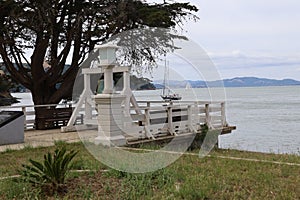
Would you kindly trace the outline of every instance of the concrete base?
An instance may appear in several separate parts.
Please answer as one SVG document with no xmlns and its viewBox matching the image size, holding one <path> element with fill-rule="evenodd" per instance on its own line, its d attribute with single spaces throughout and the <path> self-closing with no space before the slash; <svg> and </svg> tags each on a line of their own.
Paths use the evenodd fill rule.
<svg viewBox="0 0 300 200">
<path fill-rule="evenodd" d="M 94 97 L 95 99 L 96 105 L 98 109 L 98 113 L 99 113 L 97 118 L 98 122 L 98 137 L 95 138 L 95 144 L 101 144 L 105 146 L 122 146 L 126 145 L 126 139 L 123 134 L 124 124 L 124 116 L 123 109 L 121 106 L 122 102 L 125 100 L 126 96 L 117 94 L 99 94 Z"/>
</svg>

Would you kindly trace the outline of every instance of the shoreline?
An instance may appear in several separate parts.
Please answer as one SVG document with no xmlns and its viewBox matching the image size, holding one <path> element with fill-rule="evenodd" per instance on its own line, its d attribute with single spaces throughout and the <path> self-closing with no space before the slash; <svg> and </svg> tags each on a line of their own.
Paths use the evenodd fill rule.
<svg viewBox="0 0 300 200">
<path fill-rule="evenodd" d="M 60 129 L 52 129 L 48 130 L 28 130 L 24 131 L 24 143 L 16 144 L 14 144 L 0 145 L 0 153 L 12 150 L 21 150 L 25 149 L 29 147 L 32 148 L 51 147 L 55 146 L 56 143 L 62 142 L 70 144 L 78 143 L 82 143 L 80 138 L 77 132 L 76 131 L 72 132 L 60 132 Z M 237 149 L 223 148 L 217 147 L 217 150 L 226 152 L 227 151 L 242 153 L 251 154 L 264 155 L 287 156 L 296 156 L 300 158 L 300 152 L 299 150 L 299 154 L 287 153 L 264 152 Z"/>
</svg>

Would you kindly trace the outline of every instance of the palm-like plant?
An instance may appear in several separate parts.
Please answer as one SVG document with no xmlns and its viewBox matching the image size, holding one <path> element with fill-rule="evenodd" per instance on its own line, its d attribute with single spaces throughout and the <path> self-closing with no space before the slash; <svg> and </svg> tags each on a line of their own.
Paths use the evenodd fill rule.
<svg viewBox="0 0 300 200">
<path fill-rule="evenodd" d="M 78 152 L 73 150 L 67 152 L 66 148 L 62 147 L 61 149 L 55 149 L 54 154 L 48 153 L 44 155 L 44 161 L 40 162 L 30 159 L 29 161 L 31 165 L 22 165 L 23 169 L 22 174 L 24 179 L 29 182 L 36 186 L 40 186 L 44 189 L 47 189 L 47 191 L 52 193 L 55 192 L 65 192 L 65 180 L 72 166 L 71 162 L 72 160 Z"/>
</svg>

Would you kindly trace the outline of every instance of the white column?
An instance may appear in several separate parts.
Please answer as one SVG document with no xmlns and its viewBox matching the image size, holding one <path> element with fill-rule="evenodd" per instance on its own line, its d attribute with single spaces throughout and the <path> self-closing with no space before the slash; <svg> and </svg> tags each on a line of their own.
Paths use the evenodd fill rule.
<svg viewBox="0 0 300 200">
<path fill-rule="evenodd" d="M 227 126 L 226 118 L 225 109 L 225 102 L 222 102 L 221 105 L 221 120 L 222 128 Z"/>
<path fill-rule="evenodd" d="M 99 94 L 95 96 L 95 100 L 98 110 L 99 114 L 97 118 L 98 122 L 98 137 L 95 138 L 95 144 L 101 144 L 105 146 L 122 146 L 126 145 L 126 140 L 123 133 L 124 127 L 124 120 L 123 110 L 121 106 L 122 101 L 124 101 L 125 97 L 124 95 L 112 94 Z"/>
<path fill-rule="evenodd" d="M 85 120 L 89 120 L 92 119 L 92 105 L 90 105 L 90 101 L 88 100 L 92 100 L 91 99 L 90 95 L 89 95 L 84 94 L 85 102 Z M 91 90 L 90 74 L 84 74 L 84 87 L 87 92 L 88 90 L 88 94 L 92 93 Z"/>
<path fill-rule="evenodd" d="M 212 127 L 211 124 L 211 120 L 210 111 L 209 104 L 205 104 L 205 115 L 206 117 L 205 122 L 209 129 L 213 128 Z"/>
<path fill-rule="evenodd" d="M 112 94 L 113 92 L 113 86 L 114 88 L 113 81 L 113 70 L 114 66 L 112 65 L 108 66 L 103 66 L 104 72 L 104 87 L 103 94 Z"/>
<path fill-rule="evenodd" d="M 124 71 L 126 72 L 123 72 L 123 82 L 124 88 L 123 86 L 122 94 L 126 96 L 126 98 L 124 102 L 125 110 L 125 114 L 126 116 L 130 116 L 130 99 L 132 95 L 131 89 L 130 86 L 130 75 L 128 71 Z"/>
</svg>

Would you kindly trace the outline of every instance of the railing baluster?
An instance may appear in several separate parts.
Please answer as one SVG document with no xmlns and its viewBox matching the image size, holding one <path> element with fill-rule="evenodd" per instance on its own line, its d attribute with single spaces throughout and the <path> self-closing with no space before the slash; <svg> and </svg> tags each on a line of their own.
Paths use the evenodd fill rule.
<svg viewBox="0 0 300 200">
<path fill-rule="evenodd" d="M 227 124 L 226 120 L 225 107 L 225 102 L 222 102 L 221 105 L 221 123 L 222 127 L 225 127 Z"/>
<path fill-rule="evenodd" d="M 209 108 L 209 104 L 205 104 L 205 115 L 206 117 L 205 122 L 209 129 L 210 127 L 211 129 L 211 120 Z"/>
<path fill-rule="evenodd" d="M 192 123 L 193 121 L 193 120 L 192 105 L 188 105 L 188 128 L 190 132 L 195 133 L 197 132 Z"/>
<path fill-rule="evenodd" d="M 27 121 L 26 117 L 27 119 L 26 107 L 23 106 L 22 109 L 22 111 L 24 115 L 24 128 L 27 129 Z"/>
<path fill-rule="evenodd" d="M 173 125 L 173 119 L 172 106 L 169 106 L 167 109 L 168 119 L 168 130 L 170 134 L 175 135 L 177 134 L 174 132 Z M 170 103 L 172 105 L 174 104 L 172 102 L 172 104 Z"/>
<path fill-rule="evenodd" d="M 153 135 L 151 134 L 150 129 L 150 108 L 146 108 L 145 111 L 145 124 L 144 128 L 146 137 L 150 138 L 155 139 Z"/>
</svg>

